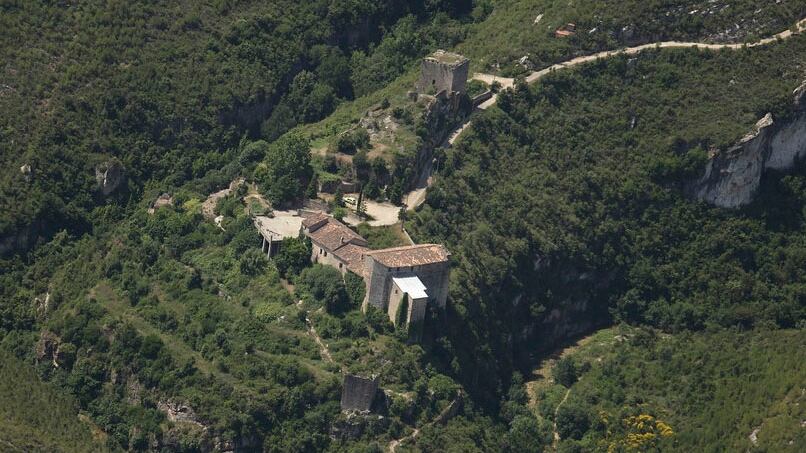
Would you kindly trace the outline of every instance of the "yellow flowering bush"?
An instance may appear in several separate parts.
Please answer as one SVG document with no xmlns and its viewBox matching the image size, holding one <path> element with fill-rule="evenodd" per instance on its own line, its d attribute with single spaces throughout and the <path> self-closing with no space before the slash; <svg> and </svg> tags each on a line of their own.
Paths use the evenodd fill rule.
<svg viewBox="0 0 806 453">
<path fill-rule="evenodd" d="M 648 414 L 639 414 L 641 415 L 631 416 L 622 420 L 626 433 L 624 438 L 611 440 L 608 446 L 608 453 L 627 450 L 628 451 L 632 450 L 645 451 L 656 446 L 656 443 L 659 438 L 667 438 L 674 435 L 674 431 L 670 425 Z"/>
</svg>

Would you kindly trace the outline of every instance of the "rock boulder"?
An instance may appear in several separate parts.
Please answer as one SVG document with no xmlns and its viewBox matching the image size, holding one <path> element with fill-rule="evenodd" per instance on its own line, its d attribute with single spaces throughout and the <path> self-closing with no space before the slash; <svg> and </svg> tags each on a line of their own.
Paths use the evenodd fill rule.
<svg viewBox="0 0 806 453">
<path fill-rule="evenodd" d="M 125 180 L 125 169 L 119 161 L 113 159 L 102 163 L 95 168 L 95 176 L 99 191 L 100 191 L 103 196 L 108 196 L 118 189 Z"/>
</svg>

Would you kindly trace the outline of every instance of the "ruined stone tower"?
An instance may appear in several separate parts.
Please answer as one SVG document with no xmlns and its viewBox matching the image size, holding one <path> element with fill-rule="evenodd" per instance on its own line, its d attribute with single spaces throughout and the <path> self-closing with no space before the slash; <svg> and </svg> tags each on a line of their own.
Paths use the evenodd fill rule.
<svg viewBox="0 0 806 453">
<path fill-rule="evenodd" d="M 429 94 L 437 94 L 443 91 L 447 93 L 464 93 L 469 71 L 469 60 L 464 56 L 454 53 L 447 52 L 443 50 L 438 50 L 422 60 L 421 75 L 416 87 L 418 93 Z"/>
</svg>

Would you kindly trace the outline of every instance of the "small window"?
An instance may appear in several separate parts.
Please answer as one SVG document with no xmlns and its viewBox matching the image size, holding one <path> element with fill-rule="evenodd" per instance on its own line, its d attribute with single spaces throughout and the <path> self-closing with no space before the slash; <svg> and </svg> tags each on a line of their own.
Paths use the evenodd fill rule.
<svg viewBox="0 0 806 453">
<path fill-rule="evenodd" d="M 398 294 L 398 290 L 396 288 L 395 290 L 395 294 Z"/>
<path fill-rule="evenodd" d="M 327 255 L 327 251 L 325 251 L 324 254 L 325 258 Z"/>
<path fill-rule="evenodd" d="M 339 269 L 342 269 L 343 267 L 343 263 L 339 263 Z"/>
</svg>

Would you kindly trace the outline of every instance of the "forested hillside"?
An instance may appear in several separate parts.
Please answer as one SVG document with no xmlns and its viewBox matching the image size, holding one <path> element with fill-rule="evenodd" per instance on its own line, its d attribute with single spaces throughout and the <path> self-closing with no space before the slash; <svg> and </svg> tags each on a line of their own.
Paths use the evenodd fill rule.
<svg viewBox="0 0 806 453">
<path fill-rule="evenodd" d="M 111 195 L 113 203 L 124 206 L 131 197 L 138 200 L 147 181 L 161 181 L 172 187 L 191 181 L 204 191 L 226 185 L 238 172 L 236 148 L 242 136 L 275 138 L 298 123 L 316 121 L 329 114 L 338 103 L 383 87 L 431 47 L 452 47 L 463 36 L 458 19 L 470 12 L 471 2 L 351 2 L 331 1 L 299 2 L 285 1 L 196 1 L 192 6 L 176 1 L 153 3 L 115 1 L 45 4 L 26 2 L 4 2 L 0 7 L 0 43 L 3 66 L 0 106 L 3 112 L 0 128 L 0 162 L 3 168 L 0 184 L 0 235 L 4 252 L 16 248 L 24 251 L 41 237 L 45 240 L 61 228 L 80 233 L 103 221 L 93 209 L 106 202 L 96 189 L 95 167 L 116 160 L 125 168 L 126 181 Z M 30 166 L 29 176 L 19 171 L 22 165 Z"/>
<path fill-rule="evenodd" d="M 685 182 L 697 176 L 707 160 L 706 150 L 726 147 L 747 131 L 767 112 L 784 119 L 792 109 L 792 91 L 802 83 L 806 40 L 799 38 L 769 48 L 716 53 L 693 50 L 665 50 L 593 63 L 577 71 L 559 73 L 531 87 L 521 86 L 501 96 L 497 108 L 477 118 L 464 142 L 445 153 L 439 178 L 410 226 L 417 237 L 448 243 L 456 260 L 450 319 L 451 333 L 443 353 L 466 383 L 484 394 L 508 381 L 509 371 L 525 363 L 538 344 L 546 347 L 563 336 L 615 320 L 651 325 L 672 332 L 710 327 L 799 326 L 804 320 L 804 285 L 805 247 L 803 174 L 769 176 L 756 204 L 738 213 L 721 210 L 689 200 L 684 193 Z"/>
<path fill-rule="evenodd" d="M 35 372 L 27 365 L 6 351 L 0 349 L 0 450 L 12 452 L 84 452 L 105 451 L 105 445 L 100 441 L 92 437 L 90 432 L 91 422 L 84 422 L 79 420 L 77 404 L 70 396 L 63 395 L 60 389 L 41 382 Z"/>
<path fill-rule="evenodd" d="M 651 450 L 688 452 L 721 449 L 733 451 L 799 451 L 805 440 L 802 426 L 804 394 L 801 387 L 806 372 L 801 355 L 791 353 L 804 348 L 804 334 L 793 330 L 758 330 L 750 332 L 733 329 L 700 333 L 688 332 L 672 335 L 650 329 L 637 329 L 621 325 L 584 338 L 564 350 L 562 357 L 540 370 L 540 375 L 527 377 L 530 403 L 543 419 L 555 422 L 562 441 L 558 443 L 559 451 Z"/>
<path fill-rule="evenodd" d="M 489 19 L 474 25 L 458 49 L 474 59 L 476 67 L 486 72 L 497 71 L 507 75 L 518 74 L 534 68 L 539 69 L 581 54 L 587 54 L 602 50 L 652 42 L 675 40 L 716 43 L 735 42 L 752 42 L 786 29 L 806 15 L 806 4 L 800 0 L 755 1 L 751 0 L 669 0 L 662 1 L 629 0 L 500 0 L 493 3 L 495 7 Z M 570 23 L 575 24 L 576 34 L 557 40 L 554 31 Z"/>
<path fill-rule="evenodd" d="M 400 223 L 384 227 L 356 226 L 374 249 L 417 241 L 443 243 L 452 254 L 448 310 L 431 312 L 420 345 L 379 310 L 360 311 L 364 280 L 311 262 L 311 244 L 303 238 L 286 238 L 279 254 L 267 260 L 252 218 L 317 198 L 316 173 L 362 170 L 375 176 L 388 170 L 378 153 L 368 154 L 362 120 L 372 111 L 387 110 L 421 146 L 420 104 L 408 101 L 419 59 L 439 47 L 471 56 L 472 70 L 516 77 L 577 55 L 661 39 L 744 43 L 782 31 L 806 16 L 802 0 L 758 1 L 464 0 L 375 1 L 355 0 L 276 1 L 232 0 L 135 2 L 94 0 L 82 2 L 0 1 L 0 344 L 1 450 L 130 451 L 406 452 L 626 451 L 630 448 L 687 451 L 759 448 L 785 450 L 804 439 L 794 422 L 801 418 L 806 293 L 806 168 L 766 175 L 756 202 L 739 210 L 717 209 L 687 197 L 686 184 L 701 174 L 710 153 L 727 150 L 769 112 L 782 122 L 794 115 L 793 90 L 806 81 L 806 36 L 737 51 L 655 49 L 552 72 L 531 87 L 521 82 L 498 95 L 496 107 L 476 112 L 453 148 L 435 150 L 435 179 L 421 208 L 400 212 Z M 606 345 L 570 354 L 539 396 L 529 392 L 532 369 L 556 346 L 602 327 Z M 378 375 L 383 394 L 380 413 L 347 416 L 339 407 L 344 374 Z M 346 212 L 341 192 L 313 202 L 343 216 Z M 329 169 L 331 146 L 353 151 L 343 168 Z M 632 445 L 649 419 L 654 427 L 652 443 Z M 554 31 L 575 22 L 576 34 L 557 38 Z M 747 437 L 759 426 L 755 445 Z"/>
</svg>

